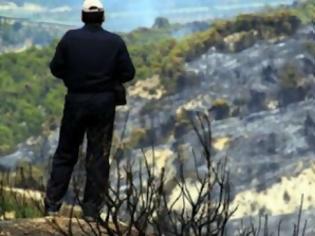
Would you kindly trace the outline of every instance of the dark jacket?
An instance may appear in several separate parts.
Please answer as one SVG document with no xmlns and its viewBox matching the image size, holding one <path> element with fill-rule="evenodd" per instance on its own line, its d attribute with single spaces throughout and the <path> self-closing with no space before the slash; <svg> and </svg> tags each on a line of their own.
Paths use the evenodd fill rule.
<svg viewBox="0 0 315 236">
<path fill-rule="evenodd" d="M 55 54 L 50 64 L 50 68 L 53 75 L 63 80 L 67 88 L 69 93 L 97 93 L 109 91 L 114 91 L 117 84 L 121 84 L 129 81 L 133 79 L 135 75 L 135 69 L 130 57 L 125 43 L 121 37 L 104 29 L 99 25 L 86 25 L 79 29 L 68 31 L 63 37 L 57 46 Z"/>
</svg>

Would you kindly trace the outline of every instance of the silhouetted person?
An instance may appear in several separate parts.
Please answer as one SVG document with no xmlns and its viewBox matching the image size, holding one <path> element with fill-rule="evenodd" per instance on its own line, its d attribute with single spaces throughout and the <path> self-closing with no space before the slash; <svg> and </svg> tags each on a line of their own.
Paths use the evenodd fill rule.
<svg viewBox="0 0 315 236">
<path fill-rule="evenodd" d="M 82 28 L 68 31 L 63 37 L 57 46 L 55 54 L 50 64 L 50 68 L 53 75 L 63 80 L 68 92 L 65 98 L 65 102 L 58 146 L 53 158 L 51 174 L 47 184 L 46 195 L 44 200 L 46 215 L 57 215 L 62 204 L 62 200 L 67 191 L 73 170 L 78 158 L 79 148 L 83 141 L 83 137 L 86 133 L 88 142 L 86 161 L 86 170 L 87 178 L 84 192 L 83 207 L 84 216 L 94 219 L 98 217 L 105 195 L 108 190 L 109 168 L 109 158 L 111 146 L 116 105 L 124 104 L 124 94 L 122 88 L 122 83 L 132 80 L 135 75 L 135 70 L 124 41 L 121 37 L 102 28 L 104 20 L 104 10 L 102 4 L 99 0 L 85 0 L 82 12 L 82 20 L 85 24 Z"/>
</svg>

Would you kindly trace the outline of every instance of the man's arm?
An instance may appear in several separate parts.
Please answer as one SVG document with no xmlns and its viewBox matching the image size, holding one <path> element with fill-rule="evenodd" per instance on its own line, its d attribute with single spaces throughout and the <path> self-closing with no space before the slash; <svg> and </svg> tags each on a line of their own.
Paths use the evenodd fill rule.
<svg viewBox="0 0 315 236">
<path fill-rule="evenodd" d="M 50 63 L 50 70 L 52 74 L 56 77 L 60 79 L 64 79 L 66 72 L 66 59 L 65 52 L 66 48 L 65 41 L 65 35 L 60 41 L 57 46 L 56 49 L 54 56 L 51 62 Z"/>
<path fill-rule="evenodd" d="M 130 57 L 127 47 L 124 41 L 121 38 L 120 46 L 117 57 L 115 77 L 122 83 L 124 83 L 133 80 L 135 76 L 136 72 L 135 68 Z"/>
</svg>

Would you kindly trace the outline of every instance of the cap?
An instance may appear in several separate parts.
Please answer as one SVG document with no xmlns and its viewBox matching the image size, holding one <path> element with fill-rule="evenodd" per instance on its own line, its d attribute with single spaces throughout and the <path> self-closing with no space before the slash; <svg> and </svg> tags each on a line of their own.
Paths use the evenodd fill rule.
<svg viewBox="0 0 315 236">
<path fill-rule="evenodd" d="M 99 0 L 84 0 L 82 11 L 83 9 L 83 12 L 99 12 L 104 11 L 104 8 L 102 2 Z"/>
</svg>

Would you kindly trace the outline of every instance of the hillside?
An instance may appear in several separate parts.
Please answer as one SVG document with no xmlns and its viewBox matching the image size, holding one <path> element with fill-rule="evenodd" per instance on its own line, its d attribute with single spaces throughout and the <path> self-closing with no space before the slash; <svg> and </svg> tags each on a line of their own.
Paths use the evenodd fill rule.
<svg viewBox="0 0 315 236">
<path fill-rule="evenodd" d="M 137 67 L 137 79 L 142 79 L 150 77 L 156 74 L 161 75 L 162 84 L 166 87 L 169 92 L 175 92 L 177 84 L 182 83 L 179 79 L 183 73 L 184 61 L 191 60 L 213 46 L 222 51 L 241 50 L 252 45 L 257 41 L 271 37 L 278 37 L 292 34 L 300 23 L 290 12 L 281 10 L 270 15 L 264 13 L 256 17 L 245 15 L 232 21 L 219 21 L 206 31 L 180 40 L 171 39 L 168 28 L 151 30 L 143 28 L 129 33 L 125 37 L 128 44 L 134 61 Z M 3 142 L 0 152 L 4 153 L 10 151 L 15 145 L 31 135 L 36 135 L 40 133 L 40 124 L 46 121 L 45 127 L 54 126 L 61 112 L 63 88 L 49 74 L 47 66 L 53 52 L 54 45 L 47 48 L 41 49 L 32 48 L 20 54 L 10 54 L 0 57 L 3 73 L 0 92 L 6 97 L 0 113 L 4 114 L 0 122 L 0 126 L 3 133 Z M 18 22 L 9 23 L 4 20 L 4 23 L 10 29 L 4 30 L 7 40 L 3 40 L 4 45 L 13 40 L 17 41 L 19 37 L 10 37 L 8 30 L 13 30 L 15 34 L 14 28 L 20 27 Z M 237 35 L 239 32 L 233 47 L 228 46 L 229 42 L 224 43 L 223 39 L 230 35 Z M 29 97 L 22 102 L 15 96 L 19 93 Z M 307 7 L 297 9 L 294 14 L 300 15 Z M 39 35 L 49 36 L 36 27 Z M 20 113 L 11 113 L 17 109 Z M 22 32 L 29 32 L 22 27 Z M 44 81 L 47 86 L 41 86 Z M 36 36 L 32 34 L 36 43 Z M 267 26 L 279 23 L 275 26 Z M 56 34 L 49 28 L 51 33 Z M 34 28 L 31 23 L 29 27 Z M 45 88 L 49 88 L 48 93 Z M 152 51 L 153 47 L 157 50 Z M 29 117 L 31 113 L 33 117 Z"/>
<path fill-rule="evenodd" d="M 123 33 L 138 71 L 136 80 L 129 85 L 129 106 L 118 109 L 114 142 L 116 144 L 125 125 L 125 116 L 130 115 L 126 128 L 126 136 L 123 140 L 124 150 L 122 162 L 143 160 L 143 153 L 152 157 L 151 146 L 154 142 L 158 168 L 167 167 L 166 176 L 167 182 L 165 188 L 171 199 L 176 198 L 179 190 L 173 186 L 179 176 L 182 167 L 178 161 L 179 157 L 185 163 L 184 176 L 193 186 L 197 185 L 192 150 L 195 150 L 197 167 L 201 173 L 205 173 L 206 165 L 199 155 L 201 150 L 195 133 L 188 120 L 198 112 L 212 117 L 213 154 L 214 160 L 221 160 L 228 155 L 228 167 L 230 171 L 232 201 L 241 205 L 240 211 L 235 215 L 236 221 L 243 217 L 260 215 L 265 213 L 273 215 L 272 222 L 277 222 L 283 216 L 296 215 L 300 194 L 305 193 L 305 212 L 314 211 L 314 206 L 309 189 L 314 185 L 307 181 L 313 179 L 314 170 L 309 168 L 314 162 L 315 115 L 314 111 L 315 99 L 315 30 L 311 23 L 315 15 L 308 10 L 314 7 L 314 0 L 291 8 L 282 8 L 256 14 L 245 14 L 230 20 L 215 21 L 208 29 L 180 38 L 173 38 L 169 28 L 141 28 L 128 34 Z M 48 74 L 47 65 L 52 55 L 55 44 L 40 49 L 31 48 L 21 53 L 11 53 L 0 56 L 0 96 L 5 98 L 0 109 L 0 148 L 3 156 L 0 160 L 0 166 L 4 169 L 14 169 L 21 160 L 28 161 L 34 165 L 46 165 L 57 144 L 59 119 L 61 114 L 63 97 L 65 92 L 61 83 Z M 277 204 L 271 205 L 270 200 L 277 193 Z M 117 176 L 113 167 L 112 180 L 115 184 Z M 301 184 L 300 188 L 292 190 L 297 183 Z M 140 181 L 136 175 L 136 184 Z M 41 178 L 45 175 L 40 171 Z"/>
<path fill-rule="evenodd" d="M 207 31 L 199 33 L 181 40 L 177 40 L 167 36 L 167 29 L 141 29 L 130 33 L 124 36 L 129 46 L 130 51 L 137 69 L 137 80 L 145 79 L 156 74 L 161 76 L 161 82 L 170 93 L 174 93 L 181 83 L 180 79 L 184 74 L 183 67 L 185 60 L 191 60 L 204 52 L 209 48 L 214 46 L 223 51 L 234 50 L 238 51 L 250 46 L 256 41 L 269 37 L 278 37 L 292 34 L 299 25 L 298 19 L 289 13 L 280 11 L 270 15 L 262 15 L 258 17 L 247 16 L 239 17 L 234 21 L 219 22 L 211 27 Z M 54 45 L 41 49 L 31 48 L 19 54 L 10 53 L 0 57 L 1 79 L 0 92 L 5 99 L 1 107 L 0 130 L 2 131 L 0 152 L 5 153 L 12 150 L 16 144 L 24 140 L 31 135 L 37 135 L 42 132 L 41 123 L 45 129 L 56 125 L 62 109 L 62 96 L 65 92 L 60 83 L 49 74 L 48 65 L 53 53 Z M 228 48 L 228 43 L 224 43 L 223 38 L 241 32 L 241 37 L 238 41 L 235 49 Z M 271 23 L 279 23 L 278 27 L 264 27 Z M 249 25 L 257 20 L 259 25 Z M 23 93 L 23 101 L 19 98 Z M 282 26 L 288 24 L 289 28 Z M 142 38 L 146 38 L 144 44 Z M 254 29 L 258 30 L 256 35 Z"/>
</svg>

